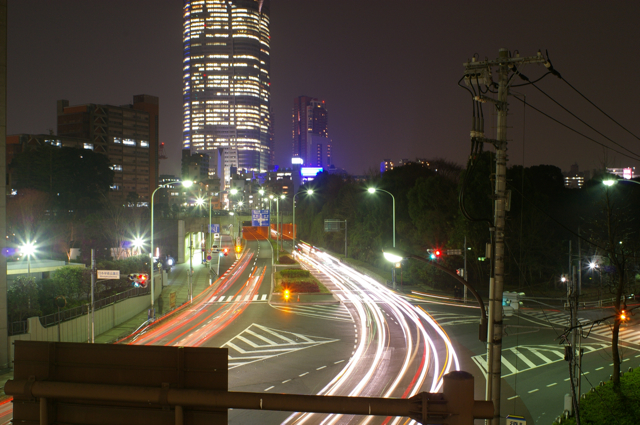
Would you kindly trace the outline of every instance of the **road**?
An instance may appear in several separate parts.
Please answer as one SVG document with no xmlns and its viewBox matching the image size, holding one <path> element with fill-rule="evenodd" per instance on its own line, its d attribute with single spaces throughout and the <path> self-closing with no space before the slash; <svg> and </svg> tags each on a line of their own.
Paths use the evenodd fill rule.
<svg viewBox="0 0 640 425">
<path fill-rule="evenodd" d="M 505 331 L 502 356 L 502 417 L 512 414 L 525 416 L 528 424 L 550 424 L 564 410 L 564 395 L 570 393 L 569 378 L 569 363 L 564 360 L 564 348 L 558 337 L 568 325 L 569 312 L 528 308 L 521 310 L 520 314 L 505 318 Z M 478 309 L 451 304 L 447 301 L 433 299 L 413 302 L 422 305 L 443 327 L 451 337 L 455 348 L 460 354 L 462 369 L 474 374 L 476 381 L 484 384 L 486 377 L 486 349 L 484 344 L 479 342 L 477 337 Z M 595 327 L 582 342 L 584 353 L 582 361 L 582 394 L 602 382 L 607 382 L 612 372 L 611 341 L 611 330 L 606 324 Z M 640 366 L 640 327 L 638 321 L 634 320 L 620 330 L 620 347 L 623 358 L 622 371 Z M 607 310 L 585 310 L 579 312 L 580 320 L 584 323 L 612 314 Z M 587 334 L 588 328 L 583 333 Z"/>
</svg>

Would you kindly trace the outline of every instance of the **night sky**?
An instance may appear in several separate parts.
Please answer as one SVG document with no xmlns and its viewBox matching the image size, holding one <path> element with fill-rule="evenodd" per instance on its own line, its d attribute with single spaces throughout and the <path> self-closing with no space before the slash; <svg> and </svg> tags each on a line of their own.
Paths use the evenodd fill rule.
<svg viewBox="0 0 640 425">
<path fill-rule="evenodd" d="M 464 165 L 470 149 L 471 102 L 468 92 L 456 86 L 464 71 L 463 64 L 476 52 L 480 58 L 496 58 L 501 47 L 519 51 L 525 57 L 547 48 L 553 64 L 566 80 L 633 133 L 640 135 L 639 30 L 640 2 L 624 1 L 493 1 L 271 0 L 271 82 L 275 129 L 276 163 L 287 167 L 291 156 L 291 110 L 294 96 L 309 95 L 326 101 L 329 114 L 329 134 L 333 141 L 334 163 L 352 174 L 362 174 L 385 158 L 442 158 Z M 128 104 L 135 94 L 151 94 L 160 97 L 160 140 L 164 142 L 169 159 L 162 161 L 161 173 L 179 174 L 182 131 L 182 0 L 8 0 L 8 134 L 56 132 L 56 99 L 68 99 L 72 105 L 85 103 Z M 557 125 L 512 98 L 509 122 L 509 165 L 553 164 L 566 171 L 576 161 L 582 170 L 613 166 L 639 166 L 639 162 L 605 149 Z M 557 78 L 549 75 L 537 86 L 617 143 L 640 156 L 640 140 L 614 125 Z M 530 86 L 518 88 L 534 106 L 603 143 L 627 153 L 585 127 Z M 486 137 L 494 137 L 494 113 L 489 105 L 484 106 Z M 543 66 L 527 66 L 520 71 L 532 79 L 544 74 Z"/>
</svg>

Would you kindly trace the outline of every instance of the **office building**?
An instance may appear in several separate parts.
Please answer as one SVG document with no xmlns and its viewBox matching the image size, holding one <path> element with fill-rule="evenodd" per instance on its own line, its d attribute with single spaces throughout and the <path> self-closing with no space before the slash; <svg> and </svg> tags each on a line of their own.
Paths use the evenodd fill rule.
<svg viewBox="0 0 640 425">
<path fill-rule="evenodd" d="M 193 153 L 207 153 L 210 157 L 210 166 L 228 188 L 232 168 L 265 173 L 269 169 L 272 156 L 273 135 L 270 99 L 270 67 L 269 0 L 184 0 L 183 19 L 183 147 Z M 221 156 L 218 149 L 225 149 Z M 218 164 L 220 158 L 224 163 Z"/>
<path fill-rule="evenodd" d="M 57 105 L 57 136 L 41 136 L 42 140 L 52 140 L 56 146 L 70 146 L 92 150 L 108 156 L 115 175 L 109 198 L 116 202 L 123 202 L 131 192 L 138 194 L 140 205 L 148 205 L 153 191 L 158 186 L 158 126 L 159 102 L 157 97 L 148 95 L 135 95 L 132 104 L 119 106 L 96 104 L 89 104 L 70 106 L 68 100 L 58 100 Z"/>
<path fill-rule="evenodd" d="M 569 172 L 563 172 L 564 182 L 565 188 L 574 189 L 580 189 L 585 185 L 585 181 L 589 180 L 590 176 L 590 171 L 580 171 L 577 163 L 574 163 L 570 168 Z"/>
<path fill-rule="evenodd" d="M 392 160 L 390 159 L 384 159 L 380 164 L 380 172 L 383 173 L 387 171 L 393 170 L 394 166 L 394 164 Z"/>
<path fill-rule="evenodd" d="M 305 166 L 312 167 L 322 167 L 332 165 L 331 148 L 331 142 L 328 135 L 328 115 L 325 102 L 317 99 L 306 96 L 300 96 L 294 99 L 292 118 L 293 129 L 292 130 L 292 156 L 295 158 L 301 158 Z"/>
</svg>

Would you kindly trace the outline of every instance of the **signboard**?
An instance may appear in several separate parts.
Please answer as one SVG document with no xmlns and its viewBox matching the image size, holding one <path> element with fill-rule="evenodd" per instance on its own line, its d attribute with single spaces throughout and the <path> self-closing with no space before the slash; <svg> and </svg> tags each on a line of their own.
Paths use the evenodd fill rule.
<svg viewBox="0 0 640 425">
<path fill-rule="evenodd" d="M 325 219 L 324 222 L 324 231 L 327 232 L 337 232 L 342 231 L 341 224 L 344 223 L 344 220 L 330 219 Z"/>
<path fill-rule="evenodd" d="M 252 227 L 268 227 L 270 224 L 270 210 L 252 210 Z"/>
<path fill-rule="evenodd" d="M 462 249 L 449 249 L 447 250 L 446 251 L 447 255 L 462 255 Z"/>
<path fill-rule="evenodd" d="M 105 279 L 109 280 L 120 279 L 120 271 L 118 270 L 97 270 L 97 278 L 100 279 Z"/>
<path fill-rule="evenodd" d="M 506 418 L 506 424 L 509 425 L 526 425 L 526 421 L 524 417 L 523 416 L 507 415 Z"/>
<path fill-rule="evenodd" d="M 38 376 L 38 383 L 58 384 L 48 408 L 44 411 L 50 423 L 65 423 L 83 421 L 76 418 L 90 418 L 92 424 L 135 423 L 139 425 L 172 424 L 176 422 L 176 412 L 168 407 L 167 395 L 171 389 L 177 388 L 194 391 L 215 391 L 226 392 L 228 387 L 228 349 L 201 347 L 174 347 L 112 344 L 98 344 L 32 341 L 15 341 L 14 380 L 19 381 Z M 88 384 L 101 385 L 110 388 L 122 388 L 124 394 L 131 394 L 141 388 L 151 387 L 163 391 L 163 396 L 149 397 L 149 401 L 130 400 L 123 401 L 124 397 L 110 399 L 106 390 L 99 391 L 99 397 L 67 396 L 61 393 L 60 384 L 74 388 Z M 227 407 L 183 406 L 183 413 L 186 424 L 226 425 L 228 421 Z M 15 394 L 14 401 L 16 408 L 13 412 L 14 422 L 19 423 L 39 417 L 44 410 L 39 400 L 30 395 Z M 57 407 L 59 400 L 64 400 L 65 408 Z M 53 359 L 65 359 L 63 365 Z"/>
<path fill-rule="evenodd" d="M 209 234 L 210 233 L 219 234 L 220 232 L 220 224 L 210 224 Z M 215 235 L 214 237 L 216 237 Z"/>
<path fill-rule="evenodd" d="M 214 233 L 213 235 L 214 239 L 216 239 L 220 238 L 220 234 L 218 233 Z"/>
</svg>

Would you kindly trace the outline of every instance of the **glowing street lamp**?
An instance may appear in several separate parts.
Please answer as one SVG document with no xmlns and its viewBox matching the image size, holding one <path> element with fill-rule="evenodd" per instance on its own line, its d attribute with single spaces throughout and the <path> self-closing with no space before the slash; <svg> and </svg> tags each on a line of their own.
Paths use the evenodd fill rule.
<svg viewBox="0 0 640 425">
<path fill-rule="evenodd" d="M 187 181 L 180 181 L 167 183 L 159 186 L 152 192 L 151 203 L 151 237 L 150 272 L 151 298 L 151 317 L 152 321 L 155 317 L 154 300 L 154 231 L 154 196 L 157 191 L 162 188 L 168 187 L 172 185 L 179 184 L 186 188 L 192 186 L 193 181 L 185 180 Z"/>
<path fill-rule="evenodd" d="M 376 188 L 375 187 L 371 187 L 367 189 L 368 193 L 373 194 L 378 191 L 383 192 L 389 194 L 392 198 L 392 236 L 392 240 L 393 246 L 395 249 L 395 199 L 394 195 L 389 192 L 385 190 Z M 396 287 L 395 268 L 393 268 L 392 271 L 393 288 L 395 289 Z"/>
<path fill-rule="evenodd" d="M 132 242 L 133 249 L 138 251 L 138 255 L 142 254 L 141 253 L 142 248 L 144 244 L 144 240 L 140 237 L 136 237 Z"/>
<path fill-rule="evenodd" d="M 295 205 L 296 207 L 295 200 L 296 196 L 297 196 L 301 193 L 307 193 L 307 195 L 313 195 L 314 191 L 314 190 L 310 188 L 305 191 L 303 191 L 296 193 L 293 197 L 293 229 L 292 234 L 293 232 L 292 239 L 292 251 L 295 251 L 295 239 L 296 235 L 295 216 Z"/>
<path fill-rule="evenodd" d="M 30 262 L 31 256 L 35 254 L 36 250 L 35 243 L 33 242 L 26 242 L 20 247 L 21 251 L 22 254 L 27 256 L 28 268 L 28 275 L 30 278 Z"/>
</svg>

